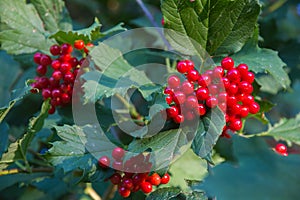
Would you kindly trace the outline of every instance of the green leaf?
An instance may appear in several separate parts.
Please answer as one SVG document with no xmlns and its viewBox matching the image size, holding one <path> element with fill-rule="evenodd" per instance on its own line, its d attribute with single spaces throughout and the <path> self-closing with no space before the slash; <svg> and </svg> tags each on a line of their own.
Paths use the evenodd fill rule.
<svg viewBox="0 0 300 200">
<path fill-rule="evenodd" d="M 182 192 L 181 189 L 174 187 L 170 187 L 168 188 L 164 188 L 158 189 L 151 193 L 146 199 L 147 200 L 169 200 L 176 197 Z"/>
<path fill-rule="evenodd" d="M 225 121 L 224 114 L 220 109 L 216 108 L 215 108 L 205 115 L 199 125 L 196 136 L 195 137 L 192 144 L 192 148 L 195 153 L 202 158 L 206 158 L 211 152 L 214 145 L 216 144 L 217 140 L 221 134 L 225 125 Z"/>
<path fill-rule="evenodd" d="M 160 87 L 156 87 L 154 83 L 149 79 L 147 77 L 145 73 L 136 69 L 130 65 L 128 63 L 122 56 L 122 54 L 119 50 L 111 48 L 103 43 L 99 43 L 99 45 L 92 50 L 90 54 L 92 59 L 96 66 L 100 66 L 97 70 L 84 74 L 83 77 L 87 82 L 83 85 L 85 93 L 84 97 L 86 102 L 94 102 L 101 99 L 105 97 L 109 97 L 118 92 L 122 96 L 126 94 L 129 88 L 138 88 L 144 86 L 141 90 L 142 95 L 145 99 L 149 100 L 151 93 L 160 89 Z M 152 85 L 154 87 L 149 87 Z"/>
<path fill-rule="evenodd" d="M 286 72 L 283 68 L 286 64 L 282 61 L 277 52 L 270 49 L 261 48 L 257 45 L 258 39 L 258 28 L 252 37 L 242 49 L 242 50 L 231 56 L 234 60 L 236 65 L 241 63 L 245 63 L 249 66 L 249 70 L 250 70 L 256 73 L 267 73 L 272 77 L 266 80 L 258 78 L 257 81 L 262 87 L 260 89 L 264 91 L 273 93 L 274 94 L 278 92 L 278 88 L 288 89 L 291 82 Z M 268 88 L 273 87 L 273 90 Z"/>
<path fill-rule="evenodd" d="M 300 176 L 299 168 L 300 162 L 300 156 L 298 155 L 281 156 L 271 150 L 263 139 L 257 137 L 249 139 L 235 135 L 232 137 L 233 143 L 233 149 L 238 162 L 234 164 L 227 162 L 222 163 L 211 169 L 211 173 L 206 177 L 202 183 L 194 187 L 195 190 L 203 190 L 207 193 L 208 197 L 227 200 L 236 199 L 272 199 L 276 200 L 287 199 L 297 199 L 299 196 L 299 189 L 300 181 L 298 177 Z"/>
<path fill-rule="evenodd" d="M 211 55 L 215 55 L 233 53 L 240 50 L 249 37 L 251 37 L 260 11 L 260 6 L 256 0 L 251 1 L 245 0 L 226 0 L 222 1 L 214 0 L 210 1 L 206 0 L 184 1 L 182 0 L 163 0 L 161 7 L 165 22 L 165 27 L 185 35 L 181 37 L 181 41 L 175 41 L 174 38 L 175 34 L 172 32 L 167 32 L 167 37 L 171 43 L 178 42 L 182 46 L 188 49 L 194 48 L 201 55 L 203 55 L 203 51 L 199 48 L 198 44 Z M 192 38 L 195 42 L 191 41 L 188 37 Z"/>
<path fill-rule="evenodd" d="M 5 151 L 6 151 L 8 145 L 9 137 L 8 139 L 9 135 L 9 127 L 7 123 L 0 123 L 0 158 Z"/>
<path fill-rule="evenodd" d="M 64 1 L 60 0 L 50 0 L 52 1 L 46 0 L 31 0 L 30 2 L 34 5 L 42 20 L 43 20 L 45 29 L 52 33 L 56 32 L 58 30 L 66 30 L 64 31 L 72 30 L 72 22 L 68 12 L 65 6 L 65 5 Z"/>
<path fill-rule="evenodd" d="M 101 130 L 97 131 L 91 125 L 87 125 L 83 127 L 66 125 L 62 126 L 55 126 L 58 136 L 63 140 L 54 142 L 45 157 L 55 166 L 64 170 L 64 174 L 77 169 L 81 169 L 93 179 L 97 180 L 101 179 L 102 181 L 106 178 L 112 174 L 112 170 L 101 171 L 97 170 L 97 161 L 104 152 L 108 155 L 111 153 L 113 147 L 110 142 L 106 137 Z"/>
<path fill-rule="evenodd" d="M 287 118 L 282 118 L 278 123 L 273 126 L 269 127 L 269 128 L 267 131 L 257 135 L 262 136 L 270 136 L 274 137 L 279 140 L 284 140 L 296 143 L 296 144 L 300 145 L 300 114 L 298 114 L 295 118 L 285 119 Z"/>
<path fill-rule="evenodd" d="M 54 42 L 54 40 L 48 40 L 49 31 L 44 28 L 44 21 L 40 17 L 38 12 L 33 4 L 28 4 L 23 0 L 2 0 L 0 3 L 0 14 L 1 22 L 7 26 L 1 30 L 0 35 L 1 48 L 6 51 L 10 54 L 15 54 L 15 55 L 27 53 L 32 53 L 38 50 L 48 52 L 50 47 Z M 48 21 L 45 24 L 50 25 Z M 52 5 L 52 9 L 54 9 Z"/>
<path fill-rule="evenodd" d="M 42 106 L 41 111 L 37 117 L 33 117 L 30 121 L 26 132 L 21 139 L 17 140 L 17 141 L 10 144 L 8 148 L 8 151 L 2 155 L 2 157 L 0 161 L 0 169 L 3 169 L 7 167 L 9 163 L 11 163 L 18 160 L 25 160 L 26 162 L 26 155 L 27 149 L 35 136 L 35 134 L 41 130 L 43 126 L 44 122 L 48 115 L 48 110 L 50 109 L 50 105 L 49 100 L 44 102 Z"/>
<path fill-rule="evenodd" d="M 102 26 L 97 18 L 95 18 L 95 21 L 90 27 L 83 29 L 75 31 L 68 31 L 60 30 L 50 37 L 53 38 L 58 42 L 61 43 L 65 43 L 74 44 L 75 40 L 79 40 L 80 39 L 84 41 L 86 43 L 97 40 L 103 37 L 111 34 L 117 32 L 126 30 L 126 29 L 122 27 L 124 23 L 120 23 L 114 27 L 104 32 L 100 32 L 101 26 Z"/>
</svg>

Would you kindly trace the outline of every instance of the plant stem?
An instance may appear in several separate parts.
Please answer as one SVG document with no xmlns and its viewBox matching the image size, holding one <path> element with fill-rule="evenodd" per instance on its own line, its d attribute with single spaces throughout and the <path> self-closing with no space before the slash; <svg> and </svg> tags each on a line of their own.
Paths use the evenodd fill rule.
<svg viewBox="0 0 300 200">
<path fill-rule="evenodd" d="M 83 191 L 90 196 L 93 200 L 102 200 L 102 199 L 98 194 L 92 187 L 90 183 L 88 183 L 86 189 Z"/>
<path fill-rule="evenodd" d="M 0 171 L 0 176 L 3 175 L 15 174 L 20 173 L 31 173 L 46 172 L 53 172 L 53 168 L 49 167 L 45 168 L 47 167 L 42 167 L 44 168 L 33 168 L 29 170 L 31 171 L 20 169 L 14 169 L 4 170 Z"/>
<path fill-rule="evenodd" d="M 148 9 L 145 5 L 142 0 L 136 0 L 136 1 L 143 11 L 153 26 L 154 26 L 161 37 L 167 48 L 167 50 L 171 50 L 172 49 L 169 43 L 166 39 L 163 33 L 156 22 L 154 18 Z"/>
<path fill-rule="evenodd" d="M 105 200 L 110 200 L 114 197 L 115 193 L 117 190 L 117 185 L 114 185 L 110 183 L 107 189 L 104 194 L 102 199 Z"/>
</svg>

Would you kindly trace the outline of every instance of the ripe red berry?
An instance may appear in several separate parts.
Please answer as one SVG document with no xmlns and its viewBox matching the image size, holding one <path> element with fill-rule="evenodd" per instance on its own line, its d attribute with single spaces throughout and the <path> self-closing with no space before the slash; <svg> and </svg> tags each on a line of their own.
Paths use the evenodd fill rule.
<svg viewBox="0 0 300 200">
<path fill-rule="evenodd" d="M 61 95 L 61 99 L 62 103 L 66 104 L 70 103 L 71 99 L 69 94 L 65 93 L 64 93 L 62 94 Z"/>
<path fill-rule="evenodd" d="M 131 190 L 132 189 L 134 185 L 133 186 L 133 182 L 131 178 L 124 178 L 122 181 L 122 186 L 126 188 L 127 189 Z"/>
<path fill-rule="evenodd" d="M 56 109 L 55 110 L 55 106 L 51 105 L 50 109 L 48 110 L 48 114 L 54 114 Z"/>
<path fill-rule="evenodd" d="M 253 103 L 249 104 L 249 111 L 251 114 L 255 114 L 259 112 L 260 108 L 260 105 L 256 102 L 251 102 Z"/>
<path fill-rule="evenodd" d="M 220 92 L 218 95 L 218 102 L 221 103 L 226 103 L 227 102 L 228 94 L 225 92 Z"/>
<path fill-rule="evenodd" d="M 63 78 L 61 77 L 63 76 L 61 72 L 62 71 L 57 71 L 59 70 L 55 71 L 52 73 L 52 76 L 54 80 L 58 81 Z"/>
<path fill-rule="evenodd" d="M 119 173 L 115 173 L 110 177 L 110 182 L 111 180 L 112 184 L 117 185 L 121 182 L 122 178 L 120 174 Z"/>
<path fill-rule="evenodd" d="M 241 80 L 241 76 L 238 70 L 236 69 L 230 69 L 227 73 L 227 78 L 228 78 L 230 82 L 237 83 L 239 83 Z"/>
<path fill-rule="evenodd" d="M 142 183 L 141 184 L 140 186 L 142 191 L 147 194 L 148 192 L 149 194 L 152 190 L 152 184 L 146 181 Z"/>
<path fill-rule="evenodd" d="M 74 44 L 74 48 L 78 49 L 79 50 L 83 49 L 85 45 L 83 40 L 75 40 Z"/>
<path fill-rule="evenodd" d="M 240 111 L 242 107 L 240 104 L 232 104 L 234 105 L 229 105 L 230 107 L 230 114 L 233 115 L 239 115 L 240 113 Z"/>
<path fill-rule="evenodd" d="M 33 58 L 35 63 L 37 64 L 41 64 L 40 60 L 43 55 L 42 53 L 38 52 L 36 53 L 35 53 Z"/>
<path fill-rule="evenodd" d="M 222 67 L 218 66 L 214 68 L 212 76 L 213 76 L 213 77 L 218 79 L 219 77 L 219 79 L 224 76 L 224 69 Z"/>
<path fill-rule="evenodd" d="M 114 161 L 112 165 L 113 169 L 121 171 L 123 168 L 123 162 L 119 161 Z"/>
<path fill-rule="evenodd" d="M 165 99 L 167 103 L 167 104 L 171 104 L 173 101 L 173 100 L 172 96 L 168 95 Z"/>
<path fill-rule="evenodd" d="M 59 89 L 55 89 L 53 90 L 52 91 L 52 97 L 54 98 L 61 97 L 61 91 Z"/>
<path fill-rule="evenodd" d="M 254 97 L 251 95 L 246 95 L 242 96 L 242 99 L 239 99 L 242 101 L 243 105 L 247 105 L 247 106 L 251 105 L 254 101 Z"/>
<path fill-rule="evenodd" d="M 46 55 L 42 55 L 40 59 L 40 61 L 41 65 L 42 65 L 46 66 L 51 64 L 52 60 L 50 56 Z"/>
<path fill-rule="evenodd" d="M 181 91 L 183 91 L 183 93 L 187 95 L 193 93 L 194 91 L 194 86 L 191 82 L 187 81 L 184 81 L 181 86 Z"/>
<path fill-rule="evenodd" d="M 76 57 L 72 57 L 72 59 L 71 57 L 69 61 L 68 61 L 70 64 L 72 68 L 78 67 L 77 66 L 79 63 L 78 59 Z"/>
<path fill-rule="evenodd" d="M 167 184 L 168 183 L 170 179 L 170 176 L 167 172 L 165 175 L 161 177 L 161 184 Z"/>
<path fill-rule="evenodd" d="M 197 89 L 196 93 L 197 99 L 201 101 L 202 100 L 206 100 L 209 96 L 209 92 L 207 88 L 206 87 L 202 87 L 198 89 Z"/>
<path fill-rule="evenodd" d="M 50 53 L 55 56 L 60 54 L 61 52 L 61 47 L 59 45 L 55 44 L 56 45 L 52 45 L 50 48 Z"/>
<path fill-rule="evenodd" d="M 181 73 L 185 73 L 189 71 L 188 70 L 187 63 L 185 61 L 181 61 L 177 63 L 177 71 Z"/>
<path fill-rule="evenodd" d="M 193 70 L 194 68 L 194 62 L 190 60 L 185 60 L 185 61 L 187 65 L 187 71 Z"/>
<path fill-rule="evenodd" d="M 179 109 L 175 106 L 173 106 L 167 109 L 167 113 L 169 117 L 174 118 L 179 114 Z"/>
<path fill-rule="evenodd" d="M 204 74 L 200 76 L 198 80 L 198 82 L 199 86 L 204 87 L 206 87 L 211 84 L 211 79 L 209 75 Z"/>
<path fill-rule="evenodd" d="M 254 82 L 255 76 L 253 72 L 247 72 L 246 74 L 242 75 L 242 80 L 247 82 L 251 84 Z"/>
<path fill-rule="evenodd" d="M 72 46 L 69 44 L 65 43 L 61 45 L 61 54 L 65 55 L 66 54 L 70 54 L 73 50 Z"/>
<path fill-rule="evenodd" d="M 226 90 L 229 95 L 235 95 L 238 91 L 238 86 L 234 83 L 230 84 L 230 85 Z"/>
<path fill-rule="evenodd" d="M 275 151 L 280 154 L 283 155 L 287 155 L 287 146 L 281 143 L 278 143 L 275 148 Z"/>
<path fill-rule="evenodd" d="M 248 66 L 245 64 L 239 64 L 237 68 L 237 69 L 241 75 L 242 76 L 246 75 L 248 71 Z"/>
<path fill-rule="evenodd" d="M 125 152 L 123 148 L 117 147 L 112 151 L 112 156 L 115 160 L 120 161 L 122 160 L 125 154 Z"/>
<path fill-rule="evenodd" d="M 253 86 L 249 83 L 245 81 L 243 81 L 238 84 L 238 88 L 240 93 L 251 94 L 253 91 Z"/>
<path fill-rule="evenodd" d="M 229 70 L 233 68 L 234 67 L 234 63 L 233 59 L 229 57 L 225 57 L 221 62 L 221 64 L 224 70 Z"/>
<path fill-rule="evenodd" d="M 208 97 L 206 101 L 206 105 L 210 108 L 214 108 L 215 107 L 218 105 L 218 101 L 216 97 L 212 96 L 211 96 L 209 97 Z"/>
<path fill-rule="evenodd" d="M 216 95 L 219 91 L 218 85 L 214 84 L 212 84 L 208 86 L 209 94 L 212 95 Z"/>
<path fill-rule="evenodd" d="M 125 188 L 126 187 L 119 187 L 118 191 L 121 196 L 125 198 L 129 197 L 131 193 L 131 191 L 130 190 Z"/>
<path fill-rule="evenodd" d="M 65 62 L 63 63 L 62 63 L 60 67 L 60 71 L 64 74 L 70 71 L 72 67 L 70 64 L 71 63 Z"/>
<path fill-rule="evenodd" d="M 161 181 L 161 177 L 156 173 L 153 173 L 152 175 L 147 178 L 147 182 L 148 181 L 153 185 L 157 186 L 160 185 Z"/>
<path fill-rule="evenodd" d="M 180 91 L 176 91 L 174 94 L 173 98 L 176 104 L 183 104 L 185 102 L 186 98 L 186 97 L 184 93 Z"/>
<path fill-rule="evenodd" d="M 237 104 L 237 100 L 235 96 L 228 96 L 227 99 L 227 105 L 229 106 Z"/>
<path fill-rule="evenodd" d="M 47 72 L 47 66 L 41 65 L 39 65 L 36 69 L 37 74 L 41 75 L 42 76 L 46 74 Z"/>
<path fill-rule="evenodd" d="M 230 120 L 230 123 L 229 128 L 234 131 L 239 131 L 242 127 L 242 123 L 241 119 L 237 118 L 233 118 L 235 119 Z"/>
<path fill-rule="evenodd" d="M 110 164 L 110 159 L 106 156 L 102 156 L 98 161 L 98 165 L 103 168 L 108 168 Z"/>
<path fill-rule="evenodd" d="M 197 81 L 199 79 L 199 75 L 200 76 L 198 71 L 193 69 L 193 70 L 188 71 L 187 75 L 187 79 L 192 82 Z"/>
<path fill-rule="evenodd" d="M 175 88 L 179 86 L 180 85 L 180 81 L 179 77 L 175 75 L 171 75 L 168 79 L 168 83 L 169 87 L 174 89 Z"/>
<path fill-rule="evenodd" d="M 202 116 L 206 114 L 206 109 L 204 105 L 205 104 L 198 104 L 198 112 L 200 116 Z"/>
<path fill-rule="evenodd" d="M 137 173 L 139 174 L 134 175 L 132 179 L 133 180 L 133 184 L 135 185 L 139 185 L 146 180 L 147 175 L 146 175 L 142 173 Z"/>
<path fill-rule="evenodd" d="M 69 71 L 65 73 L 64 78 L 64 83 L 69 84 L 69 83 L 73 83 L 74 81 L 74 76 L 72 72 Z"/>
<path fill-rule="evenodd" d="M 186 108 L 191 109 L 191 110 L 198 107 L 198 99 L 194 96 L 190 96 L 186 98 L 185 104 Z"/>
<path fill-rule="evenodd" d="M 225 89 L 226 89 L 230 86 L 230 82 L 228 78 L 226 77 L 222 77 L 222 81 Z"/>
<path fill-rule="evenodd" d="M 248 116 L 249 112 L 249 108 L 244 106 L 242 106 L 240 110 L 240 114 L 239 112 L 240 117 L 242 117 L 243 118 Z"/>
<path fill-rule="evenodd" d="M 51 64 L 52 68 L 55 70 L 61 69 L 60 68 L 60 66 L 61 64 L 59 60 L 53 60 Z"/>
<path fill-rule="evenodd" d="M 42 95 L 45 100 L 49 98 L 51 98 L 52 95 L 50 90 L 46 88 L 44 90 L 43 88 Z"/>
<path fill-rule="evenodd" d="M 178 123 L 179 124 L 184 122 L 184 116 L 182 115 L 177 115 L 177 117 L 176 115 L 174 119 L 175 123 Z"/>
<path fill-rule="evenodd" d="M 168 87 L 167 86 L 164 90 L 164 94 L 174 95 L 172 94 L 174 94 L 173 90 Z"/>
</svg>

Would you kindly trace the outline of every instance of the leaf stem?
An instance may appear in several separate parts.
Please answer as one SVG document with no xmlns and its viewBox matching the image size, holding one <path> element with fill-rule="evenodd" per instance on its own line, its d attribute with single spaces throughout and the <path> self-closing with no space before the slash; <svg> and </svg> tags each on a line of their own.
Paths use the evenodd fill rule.
<svg viewBox="0 0 300 200">
<path fill-rule="evenodd" d="M 90 183 L 88 183 L 86 188 L 85 188 L 84 192 L 90 196 L 93 200 L 102 200 L 102 199 L 98 194 L 92 187 Z"/>
</svg>

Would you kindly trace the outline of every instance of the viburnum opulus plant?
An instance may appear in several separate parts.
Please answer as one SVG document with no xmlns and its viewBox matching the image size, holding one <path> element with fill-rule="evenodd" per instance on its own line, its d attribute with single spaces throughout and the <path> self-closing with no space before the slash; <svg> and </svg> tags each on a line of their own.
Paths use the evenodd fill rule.
<svg viewBox="0 0 300 200">
<path fill-rule="evenodd" d="M 1 63 L 0 110 L 0 199 L 135 199 L 139 200 L 174 199 L 198 200 L 209 199 L 299 199 L 300 132 L 299 85 L 299 26 L 300 22 L 298 2 L 292 1 L 275 2 L 270 0 L 171 0 L 151 1 L 135 0 L 117 1 L 9 0 L 0 0 L 0 59 Z M 97 17 L 92 25 L 90 21 L 94 14 L 104 21 L 103 27 Z"/>
</svg>

